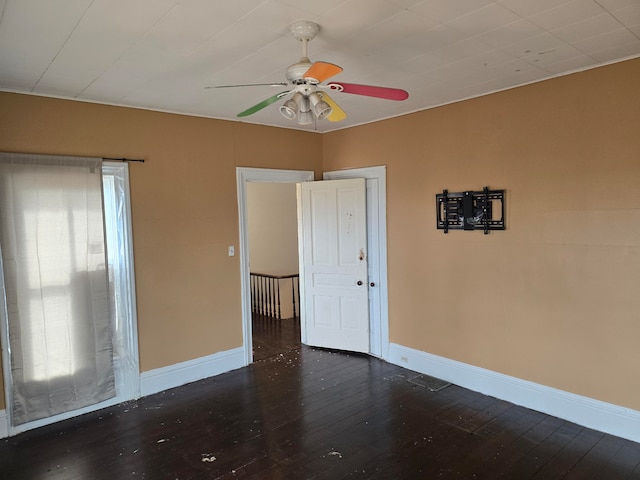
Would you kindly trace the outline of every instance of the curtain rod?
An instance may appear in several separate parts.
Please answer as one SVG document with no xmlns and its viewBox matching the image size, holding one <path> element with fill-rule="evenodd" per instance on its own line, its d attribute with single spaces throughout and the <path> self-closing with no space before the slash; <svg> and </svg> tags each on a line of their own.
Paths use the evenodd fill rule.
<svg viewBox="0 0 640 480">
<path fill-rule="evenodd" d="M 117 161 L 128 162 L 138 162 L 143 163 L 146 161 L 143 159 L 136 159 L 120 158 L 102 157 L 103 160 Z"/>
</svg>

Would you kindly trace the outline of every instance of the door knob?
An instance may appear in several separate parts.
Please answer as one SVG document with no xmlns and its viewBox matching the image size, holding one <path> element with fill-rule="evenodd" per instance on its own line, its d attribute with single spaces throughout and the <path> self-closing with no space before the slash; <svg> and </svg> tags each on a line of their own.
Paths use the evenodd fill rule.
<svg viewBox="0 0 640 480">
<path fill-rule="evenodd" d="M 363 284 L 363 283 L 360 279 L 358 282 L 357 280 L 357 285 L 360 286 L 364 285 Z"/>
<path fill-rule="evenodd" d="M 373 282 L 371 282 L 370 285 L 371 287 L 375 287 L 375 283 Z"/>
</svg>

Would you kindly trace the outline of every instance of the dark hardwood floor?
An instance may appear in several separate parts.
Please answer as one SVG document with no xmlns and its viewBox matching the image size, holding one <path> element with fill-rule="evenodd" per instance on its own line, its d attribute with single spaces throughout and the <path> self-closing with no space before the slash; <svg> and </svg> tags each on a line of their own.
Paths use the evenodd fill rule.
<svg viewBox="0 0 640 480">
<path fill-rule="evenodd" d="M 285 340 L 285 350 L 274 353 L 270 346 L 257 348 L 265 358 L 245 368 L 0 441 L 0 478 L 25 480 L 42 479 L 332 479 L 599 479 L 640 479 L 640 444 L 614 437 L 452 385 L 435 392 L 414 382 L 415 373 L 367 356 L 290 345 Z M 262 340 L 260 330 L 253 328 L 257 346 Z"/>
<path fill-rule="evenodd" d="M 279 320 L 265 316 L 253 314 L 252 319 L 253 348 L 254 362 L 263 360 L 301 347 L 299 318 L 294 318 Z"/>
</svg>

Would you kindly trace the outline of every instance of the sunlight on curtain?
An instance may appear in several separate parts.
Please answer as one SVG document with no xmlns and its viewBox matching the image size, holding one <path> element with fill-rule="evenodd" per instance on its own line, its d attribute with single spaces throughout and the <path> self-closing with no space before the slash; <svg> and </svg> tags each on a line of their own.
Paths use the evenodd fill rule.
<svg viewBox="0 0 640 480">
<path fill-rule="evenodd" d="M 109 292 L 106 266 L 100 159 L 0 153 L 0 243 L 4 275 L 11 368 L 12 400 L 12 424 L 17 425 L 98 403 L 115 396 Z"/>
<path fill-rule="evenodd" d="M 139 397 L 139 366 L 137 350 L 137 334 L 135 316 L 135 285 L 131 250 L 132 246 L 128 184 L 128 165 L 124 163 L 115 164 L 106 161 L 103 165 L 103 194 L 111 300 L 113 329 L 114 367 L 117 393 L 121 401 Z"/>
</svg>

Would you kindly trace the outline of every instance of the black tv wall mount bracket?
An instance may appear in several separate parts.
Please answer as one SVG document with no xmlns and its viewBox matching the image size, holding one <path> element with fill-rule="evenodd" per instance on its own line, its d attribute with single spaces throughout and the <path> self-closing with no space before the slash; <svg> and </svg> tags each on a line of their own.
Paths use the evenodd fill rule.
<svg viewBox="0 0 640 480">
<path fill-rule="evenodd" d="M 445 234 L 451 229 L 472 230 L 483 230 L 485 235 L 491 230 L 505 230 L 505 209 L 504 190 L 490 190 L 486 185 L 482 191 L 469 191 L 452 193 L 445 189 L 441 194 L 436 194 L 437 228 L 443 229 Z"/>
</svg>

